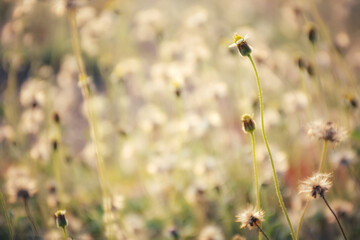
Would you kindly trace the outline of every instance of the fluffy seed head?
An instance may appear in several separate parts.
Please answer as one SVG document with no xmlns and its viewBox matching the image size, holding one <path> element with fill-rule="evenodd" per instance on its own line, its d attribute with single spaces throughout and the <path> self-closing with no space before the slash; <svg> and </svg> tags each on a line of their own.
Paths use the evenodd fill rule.
<svg viewBox="0 0 360 240">
<path fill-rule="evenodd" d="M 320 197 L 324 196 L 325 192 L 329 190 L 331 188 L 332 184 L 331 180 L 330 179 L 332 175 L 331 173 L 317 173 L 312 176 L 302 181 L 299 187 L 299 193 L 304 195 L 309 198 L 314 197 L 312 198 L 317 198 L 318 194 Z"/>
<path fill-rule="evenodd" d="M 244 228 L 248 227 L 251 231 L 251 228 L 257 225 L 260 225 L 261 222 L 265 220 L 264 219 L 265 214 L 263 210 L 256 210 L 256 208 L 250 205 L 249 206 L 245 211 L 244 211 L 240 213 L 236 216 L 236 222 L 241 222 L 241 224 L 240 228 Z"/>
<path fill-rule="evenodd" d="M 20 167 L 11 167 L 7 170 L 6 175 L 5 191 L 9 197 L 9 202 L 12 203 L 16 202 L 17 200 L 24 201 L 25 201 L 34 196 L 37 192 L 37 184 L 35 180 L 30 176 L 30 172 L 26 168 Z"/>
<path fill-rule="evenodd" d="M 320 140 L 325 140 L 334 143 L 339 143 L 344 140 L 347 136 L 347 132 L 345 129 L 338 127 L 335 123 L 328 121 L 330 122 L 323 123 L 319 122 L 315 122 L 311 123 L 308 129 L 308 135 L 314 137 L 318 138 Z"/>
</svg>

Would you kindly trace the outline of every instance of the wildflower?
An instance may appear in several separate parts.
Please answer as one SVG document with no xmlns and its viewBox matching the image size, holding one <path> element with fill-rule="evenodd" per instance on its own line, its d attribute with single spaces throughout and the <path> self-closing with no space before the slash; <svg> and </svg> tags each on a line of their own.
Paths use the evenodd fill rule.
<svg viewBox="0 0 360 240">
<path fill-rule="evenodd" d="M 66 210 L 58 210 L 58 211 L 54 213 L 55 217 L 56 223 L 59 228 L 65 228 L 68 224 L 67 220 L 65 216 L 66 212 Z"/>
<path fill-rule="evenodd" d="M 237 34 L 235 34 L 234 37 L 234 43 L 230 45 L 229 44 L 229 48 L 237 47 L 239 50 L 242 56 L 249 56 L 251 54 L 252 50 L 250 46 L 248 44 L 246 40 L 248 39 L 247 35 L 245 35 L 245 37 L 240 36 Z"/>
<path fill-rule="evenodd" d="M 7 180 L 5 185 L 5 189 L 7 194 L 9 197 L 9 202 L 12 203 L 16 202 L 17 200 L 26 201 L 37 193 L 37 189 L 36 182 L 33 178 L 31 178 L 30 174 L 27 169 L 19 167 L 12 167 L 7 170 L 6 175 Z"/>
<path fill-rule="evenodd" d="M 307 64 L 306 65 L 306 60 L 304 58 L 300 57 L 298 57 L 297 60 L 297 64 L 300 69 L 305 69 Z"/>
<path fill-rule="evenodd" d="M 311 25 L 308 30 L 308 33 L 307 31 L 309 41 L 313 44 L 315 44 L 315 43 L 317 39 L 317 34 L 318 36 L 317 30 L 315 26 Z"/>
<path fill-rule="evenodd" d="M 314 76 L 315 74 L 315 70 L 312 64 L 310 63 L 308 63 L 306 69 L 308 73 L 310 76 Z"/>
<path fill-rule="evenodd" d="M 237 234 L 233 236 L 232 239 L 233 240 L 245 240 L 247 239 L 243 237 L 238 234 Z"/>
<path fill-rule="evenodd" d="M 325 123 L 317 122 L 312 123 L 308 129 L 308 135 L 318 138 L 320 140 L 328 141 L 334 143 L 339 143 L 344 140 L 347 136 L 347 132 L 344 128 L 340 128 L 334 123 L 329 121 Z"/>
<path fill-rule="evenodd" d="M 301 183 L 299 193 L 303 193 L 309 197 L 317 198 L 318 194 L 324 201 L 324 202 L 335 218 L 345 240 L 347 240 L 347 239 L 346 235 L 338 218 L 335 212 L 333 211 L 325 197 L 325 192 L 329 190 L 331 188 L 332 184 L 331 179 L 330 181 L 331 173 L 323 174 L 325 173 L 318 173 L 313 176 L 307 179 Z"/>
<path fill-rule="evenodd" d="M 248 114 L 244 114 L 242 117 L 241 122 L 242 120 L 243 126 L 243 131 L 246 133 L 250 133 L 254 131 L 255 129 L 255 122 L 252 117 Z"/>
<path fill-rule="evenodd" d="M 349 150 L 343 150 L 333 154 L 330 159 L 332 164 L 336 167 L 347 167 L 353 164 L 357 160 L 356 155 L 356 154 L 353 150 L 347 149 Z"/>
<path fill-rule="evenodd" d="M 53 120 L 55 124 L 59 124 L 60 122 L 60 117 L 59 113 L 55 112 L 53 114 Z"/>
<path fill-rule="evenodd" d="M 7 193 L 9 197 L 9 202 L 14 202 L 19 199 L 23 204 L 28 218 L 31 224 L 32 229 L 35 235 L 39 237 L 39 232 L 38 232 L 36 224 L 33 218 L 29 207 L 28 200 L 32 197 L 37 193 L 36 181 L 30 177 L 30 175 L 27 169 L 18 167 L 12 167 L 8 169 L 6 175 L 7 181 L 5 187 Z"/>
<path fill-rule="evenodd" d="M 330 173 L 318 173 L 313 176 L 308 178 L 301 183 L 299 189 L 299 193 L 307 195 L 309 197 L 317 198 L 317 196 L 323 197 L 326 191 L 327 191 L 331 188 L 332 184 L 330 178 L 332 174 Z"/>
<path fill-rule="evenodd" d="M 358 106 L 358 102 L 357 98 L 356 98 L 351 94 L 347 94 L 345 95 L 346 103 L 350 108 L 356 109 Z"/>
<path fill-rule="evenodd" d="M 66 210 L 59 210 L 54 214 L 55 218 L 56 224 L 58 228 L 62 228 L 65 239 L 67 239 L 68 235 L 66 229 L 66 228 L 68 224 L 65 214 L 66 214 Z"/>
<path fill-rule="evenodd" d="M 240 227 L 240 228 L 244 228 L 248 227 L 251 231 L 251 228 L 255 226 L 259 226 L 264 219 L 264 211 L 260 209 L 261 210 L 256 210 L 256 208 L 252 206 L 249 206 L 245 211 L 241 213 L 236 216 L 236 222 L 240 222 L 242 223 Z"/>
<path fill-rule="evenodd" d="M 224 240 L 224 237 L 222 232 L 220 228 L 216 226 L 212 225 L 208 225 L 210 226 L 206 226 L 201 232 L 198 238 L 198 240 Z"/>
</svg>

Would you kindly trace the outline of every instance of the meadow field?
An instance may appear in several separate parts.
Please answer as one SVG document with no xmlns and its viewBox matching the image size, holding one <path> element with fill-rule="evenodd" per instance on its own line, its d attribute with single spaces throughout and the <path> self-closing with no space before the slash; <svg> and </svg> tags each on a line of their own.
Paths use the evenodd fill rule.
<svg viewBox="0 0 360 240">
<path fill-rule="evenodd" d="M 0 0 L 0 239 L 145 240 L 276 240 L 360 240 L 360 114 L 359 110 L 360 84 L 360 0 L 354 0 L 130 0 Z"/>
</svg>

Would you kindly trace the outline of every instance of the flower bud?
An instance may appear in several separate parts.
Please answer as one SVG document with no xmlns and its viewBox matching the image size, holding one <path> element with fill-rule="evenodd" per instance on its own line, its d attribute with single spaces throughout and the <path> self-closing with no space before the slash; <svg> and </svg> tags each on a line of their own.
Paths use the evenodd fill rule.
<svg viewBox="0 0 360 240">
<path fill-rule="evenodd" d="M 251 116 L 248 114 L 244 114 L 242 117 L 241 122 L 242 120 L 243 126 L 243 131 L 247 133 L 252 133 L 255 129 L 255 123 Z"/>
<path fill-rule="evenodd" d="M 67 220 L 65 216 L 66 212 L 66 210 L 58 210 L 55 214 L 55 219 L 56 223 L 59 228 L 64 228 L 66 227 L 68 223 L 67 224 Z"/>
<path fill-rule="evenodd" d="M 315 44 L 315 43 L 317 39 L 317 28 L 316 30 L 315 26 L 311 26 L 308 30 L 308 37 L 309 41 L 313 44 Z"/>
<path fill-rule="evenodd" d="M 234 36 L 234 43 L 229 46 L 230 47 L 236 46 L 239 50 L 242 56 L 249 56 L 251 54 L 252 50 L 251 48 L 246 41 L 247 37 L 248 36 L 243 37 L 236 34 Z"/>
<path fill-rule="evenodd" d="M 54 112 L 53 117 L 53 121 L 57 124 L 61 123 L 60 122 L 60 117 L 58 113 L 56 112 Z"/>
</svg>

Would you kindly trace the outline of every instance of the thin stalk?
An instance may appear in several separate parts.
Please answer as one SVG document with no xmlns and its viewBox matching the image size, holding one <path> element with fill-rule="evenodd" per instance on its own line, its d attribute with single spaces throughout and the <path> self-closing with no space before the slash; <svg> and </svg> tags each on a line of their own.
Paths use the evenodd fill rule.
<svg viewBox="0 0 360 240">
<path fill-rule="evenodd" d="M 345 240 L 347 240 L 347 238 L 341 224 L 340 223 L 340 222 L 334 211 L 332 209 L 328 203 L 324 195 L 321 196 L 327 206 L 334 216 L 340 228 L 342 233 Z"/>
<path fill-rule="evenodd" d="M 301 82 L 303 90 L 304 91 L 308 102 L 310 102 L 312 101 L 311 96 L 308 89 L 304 72 L 302 69 L 299 69 L 300 79 L 301 77 Z M 309 105 L 307 108 L 308 119 L 309 117 L 313 118 L 314 113 L 313 112 L 313 108 L 311 106 L 313 105 Z"/>
<path fill-rule="evenodd" d="M 284 204 L 282 196 L 280 190 L 276 172 L 271 152 L 266 136 L 265 132 L 263 110 L 263 105 L 262 92 L 258 74 L 255 64 L 251 56 L 252 55 L 248 55 L 249 60 L 250 60 L 254 70 L 258 87 L 259 95 L 260 106 L 261 122 L 262 133 L 263 137 L 269 156 L 272 168 L 275 187 L 278 199 L 283 212 L 285 216 L 291 232 L 292 239 L 295 240 L 295 235 L 291 222 Z"/>
<path fill-rule="evenodd" d="M 254 169 L 255 182 L 256 188 L 256 194 L 257 210 L 260 210 L 260 196 L 259 187 L 258 174 L 257 165 L 255 149 L 255 140 L 254 133 L 252 132 L 250 132 L 252 144 L 252 151 L 253 155 Z M 259 235 L 259 240 L 263 239 L 262 238 L 262 236 L 260 233 Z"/>
<path fill-rule="evenodd" d="M 304 217 L 310 202 L 310 198 L 309 201 L 308 199 L 304 208 L 298 224 L 297 229 L 296 236 L 296 240 L 298 240 L 299 239 L 300 231 L 302 223 Z"/>
<path fill-rule="evenodd" d="M 319 172 L 321 173 L 323 169 L 324 164 L 326 156 L 326 153 L 328 141 L 326 140 L 324 140 L 322 155 L 320 164 L 319 168 Z M 296 238 L 298 240 L 300 232 L 301 225 L 304 217 L 306 213 L 308 206 L 310 202 L 310 200 L 308 200 L 305 206 L 301 216 L 300 220 L 298 224 Z"/>
<path fill-rule="evenodd" d="M 63 229 L 64 238 L 67 239 L 68 239 L 68 235 L 65 227 L 61 228 Z"/>
<path fill-rule="evenodd" d="M 104 211 L 106 215 L 110 211 L 109 204 L 105 204 L 107 198 L 109 194 L 107 190 L 105 182 L 104 170 L 104 162 L 102 156 L 100 152 L 97 123 L 92 106 L 91 102 L 90 102 L 92 94 L 88 85 L 88 77 L 85 68 L 84 62 L 81 53 L 79 36 L 77 27 L 76 16 L 76 9 L 73 7 L 68 7 L 68 16 L 70 24 L 71 36 L 72 44 L 76 61 L 78 66 L 79 76 L 79 83 L 84 100 L 86 111 L 87 118 L 89 122 L 91 133 L 91 137 L 94 144 L 95 153 L 96 157 L 97 169 L 97 173 L 102 193 L 103 205 Z M 109 236 L 110 240 L 113 236 Z"/>
<path fill-rule="evenodd" d="M 259 187 L 258 174 L 257 165 L 255 149 L 255 140 L 254 133 L 252 132 L 250 133 L 251 137 L 252 145 L 252 149 L 254 165 L 254 172 L 256 188 L 256 194 L 257 210 L 260 210 L 260 198 Z"/>
<path fill-rule="evenodd" d="M 324 140 L 322 155 L 322 156 L 319 168 L 319 172 L 321 173 L 323 169 L 325 161 L 326 155 L 327 146 L 328 142 L 327 140 Z"/>
<path fill-rule="evenodd" d="M 266 239 L 269 240 L 269 238 L 261 228 L 255 221 L 254 223 L 262 234 L 263 234 Z"/>
<path fill-rule="evenodd" d="M 35 236 L 40 236 L 38 231 L 34 220 L 31 214 L 28 203 L 28 199 L 24 199 L 23 201 L 25 210 L 28 218 L 31 224 L 32 229 L 35 234 Z"/>
<path fill-rule="evenodd" d="M 2 207 L 3 208 L 7 223 L 9 230 L 10 239 L 14 240 L 14 234 L 11 221 L 7 210 L 6 204 L 4 198 L 4 196 L 0 190 L 0 199 Z"/>
</svg>

